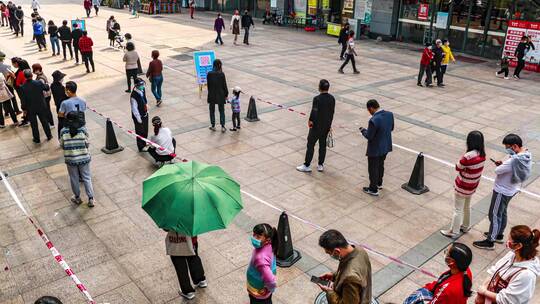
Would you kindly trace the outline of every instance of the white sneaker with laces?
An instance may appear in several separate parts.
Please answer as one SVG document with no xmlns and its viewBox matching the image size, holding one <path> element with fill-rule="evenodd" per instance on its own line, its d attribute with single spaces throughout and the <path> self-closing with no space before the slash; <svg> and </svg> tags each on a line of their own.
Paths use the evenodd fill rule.
<svg viewBox="0 0 540 304">
<path fill-rule="evenodd" d="M 297 167 L 296 168 L 297 171 L 304 172 L 311 172 L 312 170 L 310 166 L 305 166 L 305 164 L 303 164 Z"/>
<path fill-rule="evenodd" d="M 195 298 L 195 292 L 192 292 L 185 294 L 180 291 L 179 293 L 180 295 L 181 296 L 188 300 L 191 300 Z"/>
<path fill-rule="evenodd" d="M 440 230 L 440 233 L 444 236 L 451 238 L 456 238 L 460 235 L 455 233 L 454 233 L 450 230 Z"/>
<path fill-rule="evenodd" d="M 207 281 L 205 280 L 201 281 L 197 284 L 197 287 L 202 288 L 206 288 L 208 285 Z"/>
<path fill-rule="evenodd" d="M 324 166 L 322 165 L 318 165 L 317 168 L 318 173 L 319 172 L 323 172 L 324 170 Z"/>
</svg>

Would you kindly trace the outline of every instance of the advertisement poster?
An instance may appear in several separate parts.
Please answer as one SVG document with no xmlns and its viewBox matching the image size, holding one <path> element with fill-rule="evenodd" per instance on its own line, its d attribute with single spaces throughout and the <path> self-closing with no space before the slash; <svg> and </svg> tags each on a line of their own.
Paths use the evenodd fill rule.
<svg viewBox="0 0 540 304">
<path fill-rule="evenodd" d="M 514 53 L 523 36 L 530 36 L 532 42 L 536 47 L 540 42 L 540 22 L 531 22 L 519 20 L 513 20 L 508 22 L 508 25 L 505 42 L 503 49 L 503 55 L 507 53 L 511 59 L 511 66 L 516 66 L 517 62 L 514 57 Z M 524 69 L 532 71 L 539 71 L 540 67 L 540 49 L 538 49 L 528 51 L 525 56 L 526 65 Z"/>
<path fill-rule="evenodd" d="M 341 30 L 341 26 L 340 24 L 332 23 L 327 23 L 327 33 L 328 35 L 337 36 L 335 37 L 339 36 L 340 30 Z"/>
<path fill-rule="evenodd" d="M 437 17 L 435 27 L 441 29 L 446 29 L 448 21 L 448 12 L 437 12 Z"/>
<path fill-rule="evenodd" d="M 354 6 L 354 0 L 344 0 L 343 5 L 342 13 L 344 14 L 349 13 L 349 14 L 353 14 Z"/>
<path fill-rule="evenodd" d="M 354 17 L 357 19 L 361 20 L 361 23 L 369 25 L 371 20 L 371 11 L 372 1 L 374 0 L 356 0 L 355 4 L 355 8 Z"/>
<path fill-rule="evenodd" d="M 271 0 L 270 3 L 271 8 L 277 8 L 277 0 Z"/>
<path fill-rule="evenodd" d="M 420 3 L 418 9 L 418 13 L 417 15 L 419 20 L 428 20 L 429 12 L 429 6 L 428 4 Z"/>
<path fill-rule="evenodd" d="M 308 14 L 312 15 L 316 15 L 317 13 L 317 7 L 318 1 L 316 0 L 308 0 Z"/>
<path fill-rule="evenodd" d="M 306 14 L 307 6 L 307 1 L 305 0 L 294 0 L 294 9 L 296 16 L 301 18 L 305 18 Z"/>
<path fill-rule="evenodd" d="M 75 19 L 77 20 L 71 20 L 71 26 L 72 30 L 74 28 L 73 25 L 76 24 L 77 24 L 78 28 L 82 30 L 82 31 L 86 31 L 86 29 L 85 20 Z"/>
<path fill-rule="evenodd" d="M 213 66 L 213 63 L 215 59 L 215 51 L 198 51 L 193 53 L 193 57 L 196 71 L 197 83 L 198 85 L 202 85 L 207 83 L 207 76 L 208 72 L 212 70 Z"/>
</svg>

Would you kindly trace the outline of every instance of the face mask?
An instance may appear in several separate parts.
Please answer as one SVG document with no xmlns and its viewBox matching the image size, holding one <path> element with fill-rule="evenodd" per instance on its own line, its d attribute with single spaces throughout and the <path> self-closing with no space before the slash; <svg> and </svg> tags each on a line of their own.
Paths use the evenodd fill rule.
<svg viewBox="0 0 540 304">
<path fill-rule="evenodd" d="M 340 257 L 338 253 L 337 255 L 331 254 L 330 257 L 335 260 L 338 261 L 340 260 Z"/>
<path fill-rule="evenodd" d="M 516 154 L 511 148 L 507 148 L 505 149 L 507 154 L 512 155 Z"/>
<path fill-rule="evenodd" d="M 254 248 L 261 248 L 262 246 L 261 241 L 257 239 L 252 236 L 251 237 L 250 236 L 251 242 Z"/>
</svg>

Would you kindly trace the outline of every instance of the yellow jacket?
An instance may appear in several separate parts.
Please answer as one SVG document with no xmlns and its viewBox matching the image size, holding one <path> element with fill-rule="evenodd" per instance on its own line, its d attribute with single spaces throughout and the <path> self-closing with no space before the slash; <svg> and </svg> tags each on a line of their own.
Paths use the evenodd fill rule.
<svg viewBox="0 0 540 304">
<path fill-rule="evenodd" d="M 451 59 L 453 62 L 455 59 L 449 46 L 443 45 L 441 47 L 444 53 L 445 53 L 445 57 L 443 58 L 442 63 L 443 65 L 447 65 Z"/>
</svg>

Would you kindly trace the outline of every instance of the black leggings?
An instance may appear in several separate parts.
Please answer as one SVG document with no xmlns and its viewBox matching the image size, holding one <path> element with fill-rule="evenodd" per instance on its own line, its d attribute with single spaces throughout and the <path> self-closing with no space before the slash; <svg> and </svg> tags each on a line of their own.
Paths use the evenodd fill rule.
<svg viewBox="0 0 540 304">
<path fill-rule="evenodd" d="M 131 90 L 131 79 L 133 79 L 134 83 L 136 78 L 137 78 L 138 70 L 137 68 L 133 69 L 126 69 L 126 74 L 127 80 L 128 90 Z"/>
</svg>

